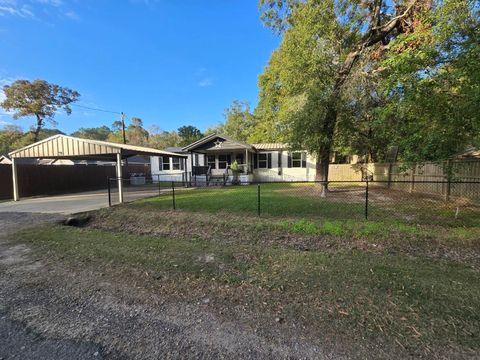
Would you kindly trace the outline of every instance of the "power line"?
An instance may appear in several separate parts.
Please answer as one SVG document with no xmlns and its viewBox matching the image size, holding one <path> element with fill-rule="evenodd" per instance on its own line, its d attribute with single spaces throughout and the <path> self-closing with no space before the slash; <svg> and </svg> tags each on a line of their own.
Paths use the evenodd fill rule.
<svg viewBox="0 0 480 360">
<path fill-rule="evenodd" d="M 74 106 L 90 110 L 103 112 L 117 114 L 121 114 L 121 112 L 114 111 L 101 109 L 97 108 L 90 107 L 82 105 L 76 104 L 72 104 L 70 105 Z"/>
</svg>

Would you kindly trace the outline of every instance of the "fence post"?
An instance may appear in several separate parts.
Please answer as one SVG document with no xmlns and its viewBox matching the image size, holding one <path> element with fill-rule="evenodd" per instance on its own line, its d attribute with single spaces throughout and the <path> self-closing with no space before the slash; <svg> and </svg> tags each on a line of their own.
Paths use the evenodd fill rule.
<svg viewBox="0 0 480 360">
<path fill-rule="evenodd" d="M 161 194 L 161 186 L 160 179 L 160 175 L 157 175 L 158 191 L 160 197 Z"/>
<path fill-rule="evenodd" d="M 412 167 L 410 183 L 410 188 L 409 192 L 413 194 L 415 182 L 415 173 L 417 164 L 416 166 L 416 164 Z"/>
<path fill-rule="evenodd" d="M 172 182 L 172 198 L 173 206 L 173 210 L 176 210 L 175 193 L 175 188 L 173 180 Z"/>
<path fill-rule="evenodd" d="M 392 171 L 393 165 L 390 161 L 388 168 L 388 188 L 391 188 L 392 175 Z"/>
<path fill-rule="evenodd" d="M 107 177 L 107 181 L 108 195 L 108 203 L 110 208 L 112 206 L 111 199 L 111 186 L 110 181 L 111 181 L 110 177 Z"/>
<path fill-rule="evenodd" d="M 257 187 L 257 213 L 259 217 L 261 214 L 261 210 L 260 199 L 261 195 L 260 188 L 260 184 L 258 184 Z"/>
<path fill-rule="evenodd" d="M 449 201 L 451 193 L 451 178 L 452 170 L 451 165 L 452 167 L 451 160 L 447 160 L 444 170 L 444 173 L 446 169 L 446 176 L 445 174 L 446 180 L 445 200 L 445 201 Z"/>
<path fill-rule="evenodd" d="M 368 214 L 369 190 L 369 182 L 367 178 L 366 183 L 365 200 L 365 219 L 368 220 Z"/>
</svg>

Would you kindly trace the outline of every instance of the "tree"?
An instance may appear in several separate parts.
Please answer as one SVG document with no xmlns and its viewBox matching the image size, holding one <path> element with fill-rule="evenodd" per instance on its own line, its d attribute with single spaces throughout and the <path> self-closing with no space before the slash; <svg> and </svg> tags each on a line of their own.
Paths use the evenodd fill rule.
<svg viewBox="0 0 480 360">
<path fill-rule="evenodd" d="M 148 131 L 143 128 L 143 122 L 140 118 L 134 117 L 131 120 L 131 121 L 126 130 L 127 142 L 135 145 L 146 146 L 148 143 L 149 135 Z"/>
<path fill-rule="evenodd" d="M 236 100 L 224 111 L 225 122 L 222 127 L 217 130 L 221 131 L 223 134 L 238 140 L 244 141 L 248 141 L 256 124 L 256 119 L 250 109 L 249 103 Z"/>
<path fill-rule="evenodd" d="M 35 80 L 31 82 L 27 80 L 18 80 L 10 85 L 4 86 L 3 90 L 5 95 L 5 99 L 0 105 L 7 111 L 14 111 L 13 117 L 16 118 L 28 116 L 35 116 L 36 122 L 33 132 L 33 138 L 34 142 L 38 141 L 40 131 L 44 126 L 46 120 L 55 126 L 56 123 L 54 119 L 56 113 L 59 109 L 63 109 L 69 116 L 72 111 L 69 105 L 77 100 L 80 95 L 77 91 L 66 88 L 55 84 L 51 84 L 44 80 Z"/>
<path fill-rule="evenodd" d="M 149 134 L 147 130 L 143 128 L 143 122 L 140 118 L 132 117 L 131 121 L 125 130 L 125 134 L 127 143 L 133 145 L 144 146 L 148 145 L 149 139 Z M 108 136 L 107 140 L 112 142 L 123 143 L 122 125 L 121 121 L 115 121 L 112 125 L 112 132 Z"/>
<path fill-rule="evenodd" d="M 152 126 L 149 130 L 149 146 L 153 148 L 159 149 L 163 149 L 169 147 L 174 147 L 179 146 L 180 142 L 180 138 L 176 131 L 163 131 L 156 126 Z"/>
<path fill-rule="evenodd" d="M 72 136 L 87 139 L 105 141 L 112 132 L 112 130 L 107 126 L 100 126 L 102 127 L 84 128 L 79 128 L 78 130 L 71 134 Z"/>
<path fill-rule="evenodd" d="M 324 181 L 328 180 L 328 170 L 339 114 L 342 110 L 342 100 L 344 90 L 352 73 L 378 71 L 377 62 L 370 61 L 370 68 L 362 68 L 359 60 L 376 52 L 380 56 L 389 49 L 390 43 L 402 34 L 415 32 L 416 28 L 422 24 L 421 13 L 430 11 L 431 5 L 430 0 L 402 0 L 394 1 L 392 6 L 382 0 L 361 1 L 343 0 L 338 1 L 330 0 L 260 0 L 260 5 L 264 10 L 262 17 L 267 24 L 283 34 L 282 43 L 269 64 L 268 79 L 260 79 L 266 83 L 261 91 L 261 97 L 267 98 L 272 90 L 273 101 L 263 101 L 274 108 L 268 109 L 279 116 L 289 143 L 292 147 L 302 147 L 317 155 L 316 168 L 316 180 Z M 324 186 L 324 193 L 328 189 Z"/>
<path fill-rule="evenodd" d="M 190 144 L 202 138 L 204 136 L 203 135 L 200 130 L 193 126 L 189 125 L 187 126 L 183 126 L 178 129 L 178 134 L 180 138 L 180 146 L 185 146 Z"/>
<path fill-rule="evenodd" d="M 0 155 L 6 155 L 15 149 L 15 145 L 24 135 L 22 130 L 19 126 L 13 125 L 6 125 L 0 131 Z"/>
<path fill-rule="evenodd" d="M 480 56 L 480 25 L 478 8 L 472 2 L 460 0 L 446 0 L 434 5 L 434 11 L 426 16 L 423 27 L 417 27 L 416 33 L 407 33 L 394 43 L 380 66 L 386 68 L 381 89 L 388 97 L 386 104 L 380 108 L 379 115 L 382 120 L 394 119 L 397 131 L 395 141 L 400 146 L 402 159 L 409 162 L 445 160 L 462 151 L 467 147 L 478 143 L 480 131 L 480 68 L 478 60 Z"/>
</svg>

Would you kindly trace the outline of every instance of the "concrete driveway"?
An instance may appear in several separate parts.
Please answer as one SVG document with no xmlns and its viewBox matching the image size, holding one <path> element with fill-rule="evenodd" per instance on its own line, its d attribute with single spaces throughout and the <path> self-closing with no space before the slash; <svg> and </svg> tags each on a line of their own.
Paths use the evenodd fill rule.
<svg viewBox="0 0 480 360">
<path fill-rule="evenodd" d="M 21 199 L 17 202 L 12 201 L 4 202 L 0 202 L 0 212 L 17 212 L 40 213 L 47 213 L 70 214 L 95 210 L 106 207 L 108 207 L 108 192 L 104 191 L 94 191 L 63 195 L 43 197 L 27 198 Z"/>
<path fill-rule="evenodd" d="M 22 198 L 17 202 L 12 201 L 0 202 L 0 212 L 23 212 L 30 213 L 71 214 L 96 210 L 108 207 L 108 192 L 105 190 L 94 191 L 52 196 L 26 198 Z M 155 186 L 145 186 L 147 187 L 130 188 L 126 188 L 124 192 L 124 201 L 129 202 L 153 196 L 158 196 L 160 190 Z M 118 204 L 118 193 L 112 190 L 111 198 L 112 204 Z M 168 193 L 170 189 L 162 189 L 161 193 Z M 185 190 L 185 188 L 180 188 L 177 190 Z"/>
</svg>

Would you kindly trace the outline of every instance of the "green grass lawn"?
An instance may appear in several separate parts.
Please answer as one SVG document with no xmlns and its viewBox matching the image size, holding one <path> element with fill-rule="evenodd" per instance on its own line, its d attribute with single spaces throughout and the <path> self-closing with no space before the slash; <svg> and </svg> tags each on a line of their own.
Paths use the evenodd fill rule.
<svg viewBox="0 0 480 360">
<path fill-rule="evenodd" d="M 175 237 L 153 236 L 88 228 L 83 229 L 53 226 L 24 231 L 17 235 L 17 241 L 28 243 L 39 254 L 45 254 L 53 261 L 71 262 L 73 268 L 88 266 L 99 271 L 107 268 L 114 272 L 131 270 L 131 276 L 146 274 L 139 280 L 135 280 L 136 286 L 150 289 L 152 284 L 161 279 L 162 284 L 170 283 L 176 293 L 182 293 L 194 300 L 207 292 L 213 304 L 245 305 L 259 316 L 270 318 L 279 316 L 287 323 L 303 324 L 306 332 L 318 336 L 340 336 L 351 340 L 353 344 L 367 342 L 391 348 L 399 358 L 410 356 L 440 357 L 450 351 L 454 354 L 474 354 L 480 352 L 480 290 L 479 271 L 461 262 L 395 253 L 363 251 L 348 246 L 334 251 L 314 250 L 307 251 L 273 244 L 269 246 L 259 242 L 259 238 L 249 235 L 250 227 L 246 222 L 246 230 L 235 230 L 236 238 L 226 238 L 222 243 L 218 228 L 203 236 L 191 237 L 180 236 L 178 228 Z M 286 233 L 315 233 L 318 229 L 306 221 L 280 224 Z M 129 211 L 133 224 L 139 208 L 123 209 L 125 217 Z M 198 218 L 195 225 L 209 227 L 208 220 Z M 98 220 L 104 226 L 109 222 L 109 214 Z M 139 230 L 148 231 L 143 224 L 136 224 Z M 111 219 L 118 219 L 118 214 L 112 213 Z M 330 231 L 335 232 L 336 225 L 330 225 Z M 195 207 L 198 203 L 187 196 Z M 177 216 L 170 213 L 160 218 Z M 268 234 L 259 227 L 259 234 Z M 252 241 L 244 241 L 248 236 L 252 236 Z"/>
<path fill-rule="evenodd" d="M 321 197 L 318 189 L 312 184 L 260 184 L 260 202 L 258 198 L 258 185 L 203 188 L 187 191 L 177 191 L 175 197 L 176 209 L 214 213 L 220 212 L 256 214 L 260 211 L 261 216 L 286 217 L 337 219 L 364 219 L 366 210 L 364 188 L 358 186 L 354 187 L 347 183 L 332 186 L 332 192 L 325 198 Z M 368 205 L 369 219 L 378 220 L 391 220 L 407 222 L 448 224 L 452 226 L 473 225 L 480 225 L 480 209 L 463 206 L 457 208 L 450 206 L 438 199 L 432 199 L 392 190 L 392 199 L 378 196 L 372 188 Z M 146 199 L 135 204 L 139 207 L 149 207 L 166 210 L 172 208 L 172 193 L 165 193 L 159 197 Z M 338 190 L 339 186 L 343 187 L 346 191 Z"/>
</svg>

